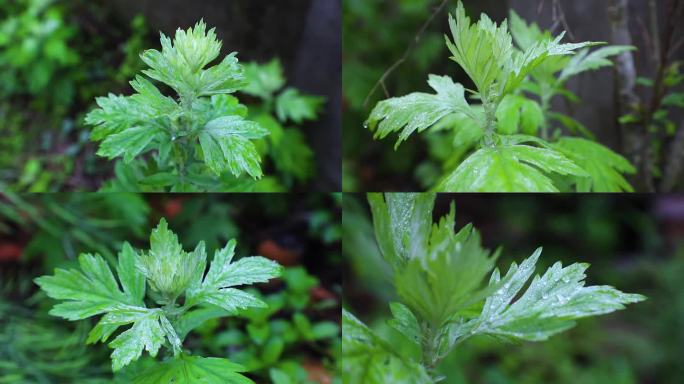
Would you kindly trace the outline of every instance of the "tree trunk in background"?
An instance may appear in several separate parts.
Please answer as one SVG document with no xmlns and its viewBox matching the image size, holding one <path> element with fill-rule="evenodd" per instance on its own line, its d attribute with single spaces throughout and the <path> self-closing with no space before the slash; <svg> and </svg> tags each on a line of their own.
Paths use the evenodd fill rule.
<svg viewBox="0 0 684 384">
<path fill-rule="evenodd" d="M 632 52 L 626 52 L 617 57 L 615 66 L 616 78 L 616 113 L 618 117 L 633 113 L 640 103 L 640 99 L 636 91 L 637 70 Z M 622 124 L 619 129 L 622 152 L 632 163 L 636 167 L 640 174 L 644 172 L 644 167 L 648 163 L 643 156 L 642 145 L 649 145 L 645 142 L 647 135 L 643 133 L 644 128 L 634 124 Z M 629 31 L 629 19 L 628 0 L 610 0 L 608 9 L 612 38 L 612 44 L 621 45 L 634 45 Z M 637 176 L 636 181 L 642 185 L 635 186 L 639 189 L 643 188 L 649 191 L 653 190 L 652 180 Z"/>
<path fill-rule="evenodd" d="M 681 179 L 684 174 L 684 122 L 682 122 L 679 127 L 667 153 L 671 156 L 666 164 L 664 172 L 663 182 L 661 186 L 661 192 L 670 193 L 681 181 Z"/>
<path fill-rule="evenodd" d="M 294 67 L 292 80 L 294 85 L 306 92 L 322 95 L 326 96 L 325 113 L 315 126 L 308 130 L 307 133 L 316 153 L 316 159 L 327 159 L 316 163 L 319 177 L 315 180 L 315 187 L 330 190 L 341 190 L 341 127 L 342 123 L 341 100 L 341 84 L 342 80 L 341 71 L 341 0 L 313 0 L 305 21 L 304 33 L 300 42 Z"/>
</svg>

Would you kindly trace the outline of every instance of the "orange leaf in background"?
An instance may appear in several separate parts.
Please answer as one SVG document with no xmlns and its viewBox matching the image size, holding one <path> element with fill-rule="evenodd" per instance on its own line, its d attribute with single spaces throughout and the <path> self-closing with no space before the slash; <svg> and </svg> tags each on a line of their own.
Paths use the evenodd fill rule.
<svg viewBox="0 0 684 384">
<path fill-rule="evenodd" d="M 23 253 L 23 247 L 17 244 L 13 243 L 0 243 L 0 261 L 18 261 Z"/>
<path fill-rule="evenodd" d="M 282 265 L 287 266 L 297 265 L 300 256 L 299 252 L 283 247 L 273 240 L 268 239 L 261 242 L 258 247 L 258 253 L 262 256 L 276 261 Z"/>
<path fill-rule="evenodd" d="M 303 367 L 308 373 L 308 379 L 321 384 L 328 384 L 332 383 L 332 378 L 330 374 L 320 362 L 308 361 L 303 362 Z"/>
<path fill-rule="evenodd" d="M 164 206 L 164 211 L 167 218 L 172 218 L 176 216 L 182 212 L 183 206 L 183 201 L 179 198 L 172 198 L 167 201 Z"/>
</svg>

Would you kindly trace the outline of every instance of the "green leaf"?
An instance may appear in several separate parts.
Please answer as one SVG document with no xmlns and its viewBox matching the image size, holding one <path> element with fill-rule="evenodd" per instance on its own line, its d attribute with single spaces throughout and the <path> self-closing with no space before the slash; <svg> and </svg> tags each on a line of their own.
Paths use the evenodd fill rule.
<svg viewBox="0 0 684 384">
<path fill-rule="evenodd" d="M 432 227 L 427 255 L 420 259 L 414 259 L 407 263 L 404 268 L 395 273 L 395 284 L 397 292 L 405 304 L 422 319 L 441 325 L 447 322 L 460 311 L 466 308 L 483 296 L 479 289 L 486 275 L 493 269 L 498 253 L 493 254 L 482 247 L 479 234 L 468 225 L 454 235 L 455 215 L 453 204 L 450 214 L 440 220 L 439 224 Z"/>
<path fill-rule="evenodd" d="M 244 86 L 246 82 L 243 72 L 234 53 L 229 54 L 218 64 L 207 69 L 202 69 L 208 64 L 219 56 L 221 44 L 217 39 L 213 28 L 207 32 L 205 23 L 201 21 L 186 31 L 178 29 L 173 42 L 162 33 L 160 39 L 163 51 L 153 50 L 147 50 L 141 54 L 141 58 L 151 68 L 142 72 L 148 76 L 170 86 L 181 95 L 182 101 L 193 97 L 235 92 Z"/>
<path fill-rule="evenodd" d="M 154 365 L 146 370 L 134 379 L 133 384 L 163 383 L 186 384 L 193 384 L 197 383 L 210 384 L 254 384 L 254 382 L 240 373 L 246 371 L 245 368 L 226 359 L 216 358 L 208 358 L 181 354 L 178 358 L 168 360 Z"/>
<path fill-rule="evenodd" d="M 297 129 L 290 128 L 282 130 L 280 139 L 277 144 L 273 145 L 271 154 L 274 163 L 277 170 L 287 175 L 290 175 L 303 182 L 310 179 L 315 173 L 314 153 L 307 143 L 303 133 Z"/>
<path fill-rule="evenodd" d="M 100 97 L 96 98 L 96 102 L 99 107 L 93 110 L 86 115 L 85 120 L 86 124 L 94 126 L 91 136 L 91 140 L 100 141 L 110 135 L 115 134 L 132 127 L 144 125 L 142 123 L 153 118 L 155 111 L 151 108 L 130 97 L 119 96 L 110 94 L 106 97 Z"/>
<path fill-rule="evenodd" d="M 457 325 L 451 329 L 451 343 L 454 344 L 458 338 L 465 337 L 466 330 L 471 334 L 485 334 L 506 339 L 517 340 L 540 341 L 574 326 L 574 319 L 604 314 L 623 309 L 625 304 L 643 301 L 646 297 L 636 294 L 627 294 L 609 286 L 584 286 L 585 272 L 589 264 L 574 264 L 563 268 L 560 262 L 555 263 L 542 277 L 536 276 L 521 296 L 519 292 L 533 274 L 535 265 L 541 252 L 541 248 L 519 266 L 514 262 L 505 277 L 501 278 L 497 269 L 491 276 L 490 285 L 494 285 L 498 288 L 493 295 L 487 298 L 479 317 L 464 324 Z"/>
<path fill-rule="evenodd" d="M 409 340 L 419 346 L 421 342 L 421 330 L 418 321 L 415 316 L 408 307 L 398 302 L 390 302 L 390 308 L 394 319 L 389 320 L 388 324 Z"/>
<path fill-rule="evenodd" d="M 510 32 L 517 46 L 522 50 L 526 50 L 535 45 L 538 41 L 551 38 L 550 33 L 542 31 L 538 25 L 533 22 L 528 25 L 515 11 L 511 9 L 509 18 L 510 26 Z"/>
<path fill-rule="evenodd" d="M 136 360 L 141 356 L 143 348 L 147 350 L 151 356 L 155 357 L 164 339 L 164 333 L 155 318 L 147 317 L 135 323 L 132 328 L 122 333 L 114 340 L 109 345 L 115 349 L 112 355 L 112 369 L 116 371 L 127 365 L 132 361 Z"/>
<path fill-rule="evenodd" d="M 435 194 L 399 193 L 386 194 L 368 193 L 368 199 L 373 215 L 373 221 L 377 243 L 384 258 L 392 267 L 397 267 L 414 258 L 423 258 L 427 251 L 427 246 L 429 239 L 432 221 L 431 214 L 434 203 Z"/>
<path fill-rule="evenodd" d="M 612 66 L 613 64 L 608 58 L 622 54 L 622 53 L 636 50 L 636 47 L 630 46 L 621 46 L 615 45 L 601 48 L 590 53 L 588 49 L 583 49 L 570 59 L 568 63 L 563 69 L 558 79 L 558 81 L 562 83 L 566 81 L 571 77 L 583 72 Z"/>
<path fill-rule="evenodd" d="M 102 143 L 97 153 L 98 155 L 112 159 L 119 156 L 123 157 L 125 163 L 131 163 L 132 159 L 146 149 L 150 143 L 154 140 L 158 132 L 156 130 L 146 126 L 136 126 L 124 130 L 119 133 L 109 135 Z"/>
<path fill-rule="evenodd" d="M 558 190 L 544 173 L 557 173 L 561 175 L 587 176 L 586 172 L 561 153 L 552 149 L 513 144 L 480 149 L 463 162 L 454 172 L 441 181 L 437 188 L 441 191 L 476 192 L 558 192 Z"/>
<path fill-rule="evenodd" d="M 506 20 L 499 27 L 484 13 L 477 24 L 471 24 L 470 18 L 466 16 L 464 7 L 459 0 L 455 18 L 450 14 L 449 21 L 453 42 L 446 36 L 446 44 L 453 56 L 450 58 L 459 64 L 473 81 L 483 99 L 495 103 L 509 93 L 518 88 L 527 75 L 544 61 L 548 56 L 559 56 L 572 54 L 576 50 L 596 43 L 586 42 L 575 44 L 559 44 L 563 37 L 563 33 L 553 40 L 547 39 L 538 40 L 532 45 L 519 52 L 513 48 L 511 36 L 508 31 Z"/>
<path fill-rule="evenodd" d="M 566 115 L 560 113 L 552 112 L 548 112 L 549 119 L 555 120 L 559 122 L 573 134 L 580 134 L 589 139 L 595 140 L 595 136 L 585 125 L 578 121 Z"/>
<path fill-rule="evenodd" d="M 266 307 L 265 303 L 253 295 L 230 287 L 265 282 L 281 275 L 282 267 L 275 262 L 258 256 L 246 257 L 232 263 L 236 241 L 231 239 L 224 248 L 216 251 L 208 271 L 201 282 L 194 285 L 187 293 L 187 300 L 192 305 L 200 303 L 205 303 L 218 306 L 231 313 L 237 310 L 252 307 Z"/>
<path fill-rule="evenodd" d="M 246 120 L 238 116 L 223 116 L 208 122 L 200 133 L 199 138 L 204 156 L 204 160 L 207 165 L 217 176 L 225 171 L 229 171 L 238 178 L 244 171 L 255 179 L 262 176 L 260 164 L 260 157 L 251 139 L 257 139 L 269 134 L 266 130 L 254 122 Z"/>
<path fill-rule="evenodd" d="M 342 371 L 344 372 L 345 382 L 364 384 L 383 384 L 387 383 L 410 384 L 433 384 L 432 380 L 420 364 L 407 358 L 397 355 L 392 347 L 378 337 L 360 321 L 349 312 L 343 309 L 342 318 Z"/>
<path fill-rule="evenodd" d="M 684 108 L 684 92 L 675 92 L 669 94 L 664 97 L 662 101 L 662 105 L 667 106 L 671 106 L 680 108 Z"/>
<path fill-rule="evenodd" d="M 453 113 L 463 113 L 472 115 L 464 96 L 464 89 L 462 85 L 454 83 L 452 79 L 447 76 L 429 75 L 428 84 L 438 93 L 434 94 L 420 93 L 413 93 L 403 97 L 393 98 L 379 102 L 373 110 L 365 124 L 371 131 L 375 131 L 375 138 L 381 139 L 393 132 L 401 131 L 395 147 L 408 138 L 412 133 L 424 131 L 434 125 L 443 118 Z"/>
<path fill-rule="evenodd" d="M 129 243 L 125 242 L 121 250 L 118 255 L 118 266 L 117 271 L 123 290 L 127 296 L 133 300 L 132 304 L 140 306 L 144 306 L 143 300 L 145 296 L 145 275 L 136 267 L 136 263 L 138 256 Z"/>
<path fill-rule="evenodd" d="M 502 100 L 497 109 L 496 113 L 498 132 L 505 134 L 513 134 L 521 131 L 526 134 L 531 135 L 535 135 L 538 129 L 544 123 L 544 115 L 543 111 L 537 102 L 518 95 L 507 95 Z"/>
<path fill-rule="evenodd" d="M 278 59 L 274 59 L 265 64 L 260 64 L 252 62 L 244 64 L 244 72 L 247 84 L 241 91 L 241 92 L 267 100 L 272 98 L 274 93 L 281 89 L 285 84 L 282 65 Z"/>
<path fill-rule="evenodd" d="M 279 120 L 283 122 L 290 120 L 298 124 L 306 120 L 315 120 L 319 111 L 325 100 L 325 98 L 318 96 L 313 96 L 301 94 L 296 88 L 288 88 L 278 95 L 275 102 L 276 114 Z"/>
<path fill-rule="evenodd" d="M 56 304 L 50 312 L 51 315 L 58 316 L 70 320 L 79 320 L 110 311 L 127 304 L 134 305 L 138 302 L 137 297 L 129 296 L 120 290 L 117 282 L 111 270 L 104 259 L 100 255 L 80 254 L 79 259 L 80 271 L 75 269 L 56 269 L 54 276 L 43 276 L 34 280 L 46 293 L 51 298 L 65 301 L 64 303 Z"/>
<path fill-rule="evenodd" d="M 598 143 L 580 138 L 565 137 L 553 144 L 554 148 L 572 160 L 586 171 L 588 177 L 577 178 L 577 192 L 633 192 L 633 188 L 624 177 L 623 174 L 633 174 L 637 171 L 626 159 L 608 148 Z"/>
<path fill-rule="evenodd" d="M 160 303 L 173 300 L 186 290 L 198 277 L 203 271 L 206 264 L 206 255 L 203 242 L 199 243 L 195 251 L 188 253 L 183 250 L 177 236 L 169 229 L 166 221 L 163 217 L 157 226 L 152 232 L 150 238 L 150 253 L 140 255 L 137 266 L 146 277 L 151 289 L 162 296 Z"/>
</svg>

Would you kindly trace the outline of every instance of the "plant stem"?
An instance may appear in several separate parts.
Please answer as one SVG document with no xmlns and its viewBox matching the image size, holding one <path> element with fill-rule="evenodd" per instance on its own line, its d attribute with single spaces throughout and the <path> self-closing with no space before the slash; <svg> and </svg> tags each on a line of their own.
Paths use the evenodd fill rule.
<svg viewBox="0 0 684 384">
<path fill-rule="evenodd" d="M 483 97 L 483 106 L 485 113 L 484 137 L 484 142 L 485 146 L 490 147 L 495 146 L 494 139 L 496 119 L 496 107 L 490 102 Z"/>
<path fill-rule="evenodd" d="M 183 145 L 179 140 L 174 140 L 173 144 L 174 160 L 174 164 L 178 173 L 180 179 L 182 184 L 184 182 L 185 172 L 185 153 Z"/>
</svg>

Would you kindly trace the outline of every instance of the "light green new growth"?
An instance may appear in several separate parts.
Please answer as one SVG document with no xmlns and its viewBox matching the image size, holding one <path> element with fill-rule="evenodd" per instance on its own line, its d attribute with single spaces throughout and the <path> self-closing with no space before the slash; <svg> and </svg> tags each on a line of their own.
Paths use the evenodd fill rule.
<svg viewBox="0 0 684 384">
<path fill-rule="evenodd" d="M 574 326 L 576 319 L 613 312 L 624 308 L 625 304 L 642 301 L 646 297 L 636 294 L 627 294 L 609 286 L 585 286 L 587 264 L 579 263 L 564 267 L 558 261 L 541 276 L 536 275 L 524 290 L 534 272 L 541 247 L 519 265 L 514 262 L 503 277 L 495 266 L 499 251 L 493 253 L 481 247 L 479 233 L 469 225 L 454 234 L 455 216 L 453 203 L 450 212 L 437 223 L 431 222 L 435 194 L 368 194 L 377 242 L 383 256 L 394 271 L 393 282 L 401 302 L 389 304 L 393 318 L 387 323 L 423 351 L 420 362 L 400 355 L 346 310 L 343 314 L 343 369 L 345 377 L 356 383 L 366 384 L 385 383 L 431 383 L 439 380 L 434 371 L 442 359 L 458 344 L 475 335 L 486 335 L 510 341 L 540 341 Z M 489 275 L 489 284 L 482 284 Z"/>
<path fill-rule="evenodd" d="M 161 33 L 162 50 L 147 50 L 140 55 L 149 68 L 142 73 L 174 90 L 177 97 L 166 97 L 154 84 L 142 76 L 138 76 L 130 83 L 136 93 L 131 96 L 110 96 L 97 98 L 98 107 L 87 115 L 86 122 L 94 127 L 90 138 L 102 142 L 97 154 L 112 159 L 121 156 L 126 164 L 145 152 L 156 149 L 156 163 L 160 173 L 147 178 L 154 183 L 172 187 L 176 190 L 187 190 L 194 184 L 212 174 L 216 178 L 227 172 L 237 177 L 245 173 L 256 179 L 262 176 L 259 155 L 253 141 L 267 135 L 268 131 L 252 121 L 246 120 L 247 109 L 231 94 L 246 86 L 247 82 L 234 52 L 224 57 L 218 64 L 206 67 L 220 55 L 221 47 L 213 28 L 206 32 L 206 24 L 202 21 L 186 31 L 178 29 L 173 41 Z"/>
<path fill-rule="evenodd" d="M 165 381 L 141 381 L 156 382 L 193 383 L 200 379 L 208 383 L 252 383 L 239 373 L 243 368 L 224 359 L 189 356 L 183 350 L 182 342 L 189 331 L 202 324 L 196 320 L 198 315 L 207 308 L 217 308 L 213 317 L 233 315 L 240 309 L 267 306 L 253 295 L 233 287 L 267 281 L 280 275 L 281 267 L 276 263 L 262 257 L 245 257 L 232 263 L 236 243 L 233 239 L 222 250 L 217 250 L 206 274 L 207 256 L 204 243 L 200 242 L 192 252 L 184 251 L 175 234 L 168 229 L 166 221 L 162 218 L 157 228 L 152 231 L 149 252 L 136 251 L 126 242 L 118 256 L 118 263 L 114 273 L 102 256 L 86 254 L 79 255 L 79 269 L 56 269 L 54 275 L 36 278 L 36 282 L 51 298 L 62 301 L 53 307 L 50 314 L 74 321 L 100 315 L 104 315 L 89 334 L 88 343 L 105 342 L 121 327 L 133 324 L 108 343 L 112 349 L 112 369 L 116 371 L 138 359 L 145 349 L 154 358 L 163 345 L 170 350 L 172 358 L 143 373 L 145 380 L 155 377 L 170 379 Z M 148 307 L 152 301 L 160 306 Z"/>
<path fill-rule="evenodd" d="M 536 25 L 528 27 L 515 13 L 511 17 L 511 34 L 506 20 L 499 26 L 483 13 L 478 23 L 471 23 L 460 0 L 455 15 L 448 18 L 452 37 L 444 36 L 452 60 L 459 64 L 477 87 L 469 91 L 482 105 L 473 105 L 465 98 L 465 88 L 447 76 L 429 75 L 428 83 L 437 93 L 415 93 L 379 102 L 371 112 L 365 126 L 375 133 L 375 138 L 384 138 L 394 132 L 399 132 L 396 147 L 416 132 L 452 129 L 456 132 L 454 138 L 454 152 L 472 153 L 454 169 L 449 169 L 434 188 L 441 191 L 488 192 L 558 192 L 556 181 L 561 176 L 581 191 L 632 190 L 619 172 L 634 172 L 630 164 L 607 148 L 583 139 L 577 139 L 571 144 L 583 146 L 578 152 L 568 153 L 567 145 L 550 141 L 547 120 L 553 118 L 576 127 L 582 125 L 568 117 L 549 112 L 550 99 L 557 94 L 569 94 L 563 87 L 568 78 L 582 72 L 611 65 L 607 59 L 632 47 L 606 47 L 590 53 L 587 47 L 598 43 L 561 44 L 564 33 L 553 39 L 549 33 L 542 33 Z M 542 99 L 542 105 L 522 95 L 523 91 L 536 92 Z M 554 86 L 549 90 L 547 84 L 532 86 L 530 79 L 542 78 Z M 610 161 L 604 162 L 601 155 L 611 152 Z M 536 136 L 541 128 L 541 138 Z M 513 45 L 514 36 L 518 47 Z"/>
</svg>

